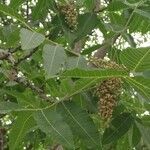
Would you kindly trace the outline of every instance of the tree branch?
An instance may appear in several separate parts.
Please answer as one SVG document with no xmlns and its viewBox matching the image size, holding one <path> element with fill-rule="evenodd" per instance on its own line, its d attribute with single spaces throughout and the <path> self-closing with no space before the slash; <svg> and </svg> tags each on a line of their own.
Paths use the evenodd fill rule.
<svg viewBox="0 0 150 150">
<path fill-rule="evenodd" d="M 14 62 L 14 59 L 12 55 L 18 48 L 14 49 L 14 50 L 10 52 L 10 50 L 6 52 L 5 51 L 1 51 L 0 54 L 0 60 L 8 60 L 9 62 L 10 64 L 11 62 L 12 67 L 11 71 L 10 69 L 7 75 L 6 73 L 7 78 L 12 81 L 14 81 L 24 86 L 25 87 L 29 88 L 34 92 L 38 94 L 40 98 L 45 100 L 47 101 L 51 101 L 53 100 L 46 95 L 48 94 L 45 94 L 43 90 L 38 87 L 31 81 L 24 77 L 18 77 L 18 71 L 17 67 L 20 63 L 33 55 L 38 49 L 38 48 L 33 49 L 30 53 L 26 55 Z"/>
<path fill-rule="evenodd" d="M 115 36 L 111 39 L 109 39 L 104 42 L 102 47 L 100 47 L 94 55 L 94 57 L 100 58 L 103 59 L 106 55 L 109 47 L 111 47 L 116 41 L 120 35 L 121 34 L 118 34 L 114 35 Z"/>
<path fill-rule="evenodd" d="M 27 0 L 26 3 L 26 8 L 27 6 L 26 11 L 26 16 L 28 20 L 29 18 L 29 1 Z"/>
<path fill-rule="evenodd" d="M 84 39 L 86 38 L 82 39 L 75 43 L 74 46 L 73 51 L 78 54 L 80 54 L 81 51 L 84 46 L 86 40 Z"/>
<path fill-rule="evenodd" d="M 11 55 L 10 54 L 7 50 L 7 52 L 3 51 L 0 51 L 0 60 L 4 60 L 9 59 L 7 58 Z"/>
<path fill-rule="evenodd" d="M 29 88 L 33 91 L 35 92 L 33 93 L 37 93 L 41 99 L 51 102 L 52 102 L 52 99 L 51 99 L 45 94 L 43 90 L 38 87 L 34 85 L 35 84 L 30 81 L 26 79 L 22 78 L 16 78 L 16 80 L 15 81 L 20 84 L 24 86 L 25 87 Z"/>
<path fill-rule="evenodd" d="M 101 0 L 95 0 L 95 5 L 94 12 L 99 12 L 101 9 Z"/>
<path fill-rule="evenodd" d="M 17 83 L 22 85 L 27 88 L 31 89 L 34 93 L 38 94 L 38 95 L 40 98 L 50 102 L 52 102 L 52 98 L 48 97 L 47 94 L 45 94 L 43 90 L 37 86 L 31 81 L 29 80 L 25 77 L 18 77 L 18 73 L 17 69 L 11 69 L 8 73 L 7 75 L 6 75 L 9 80 L 17 82 Z"/>
<path fill-rule="evenodd" d="M 8 60 L 9 59 L 9 55 L 10 56 L 21 48 L 21 46 L 19 46 L 13 49 L 9 48 L 8 50 L 1 50 L 0 53 L 0 60 Z"/>
<path fill-rule="evenodd" d="M 30 51 L 30 53 L 17 60 L 14 64 L 15 67 L 19 65 L 20 63 L 28 58 L 30 58 L 37 50 L 38 52 L 38 47 Z"/>
</svg>

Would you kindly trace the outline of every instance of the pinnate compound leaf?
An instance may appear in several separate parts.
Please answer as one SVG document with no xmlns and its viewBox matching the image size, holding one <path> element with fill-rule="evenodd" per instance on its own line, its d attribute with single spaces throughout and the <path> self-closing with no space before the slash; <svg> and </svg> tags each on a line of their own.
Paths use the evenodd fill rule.
<svg viewBox="0 0 150 150">
<path fill-rule="evenodd" d="M 0 114 L 4 114 L 14 111 L 18 111 L 22 109 L 22 107 L 16 103 L 10 102 L 0 102 Z"/>
<path fill-rule="evenodd" d="M 62 116 L 55 111 L 57 110 L 50 110 L 46 109 L 48 110 L 42 110 L 35 113 L 35 119 L 39 128 L 49 136 L 52 136 L 53 139 L 57 141 L 57 142 L 70 149 L 74 149 L 74 145 L 73 136 L 69 126 L 64 122 Z"/>
<path fill-rule="evenodd" d="M 111 125 L 108 129 L 107 127 L 103 135 L 103 144 L 107 144 L 112 142 L 115 141 L 116 141 L 126 133 L 129 129 L 133 123 L 134 120 L 130 113 L 124 113 L 117 116 L 117 117 L 112 120 Z"/>
<path fill-rule="evenodd" d="M 6 42 L 5 47 L 9 47 L 7 48 L 12 47 L 16 47 L 16 45 L 19 45 L 19 41 L 20 39 L 19 35 L 20 29 L 15 25 L 8 25 L 3 27 L 2 28 L 2 33 L 0 33 L 1 35 L 0 34 L 0 39 L 4 42 Z"/>
<path fill-rule="evenodd" d="M 136 49 L 132 48 L 128 48 L 124 50 L 122 51 L 124 52 L 122 52 L 120 57 L 122 62 L 126 67 L 132 71 L 142 71 L 150 68 L 150 60 L 149 62 L 150 54 L 150 47 L 145 47 L 147 48 L 138 48 Z"/>
<path fill-rule="evenodd" d="M 15 121 L 15 122 L 12 127 L 9 134 L 9 148 L 10 150 L 14 150 L 18 149 L 19 146 L 20 148 L 20 144 L 23 139 L 27 133 L 28 133 L 30 129 L 34 127 L 36 125 L 31 112 L 22 112 L 24 113 L 20 113 Z"/>
<path fill-rule="evenodd" d="M 23 28 L 20 30 L 21 45 L 22 49 L 24 50 L 28 50 L 38 47 L 45 39 L 44 35 L 41 34 L 36 32 L 33 32 L 27 29 Z"/>
<path fill-rule="evenodd" d="M 64 65 L 66 57 L 66 55 L 63 47 L 61 47 L 57 45 L 58 46 L 54 46 L 47 44 L 46 44 L 43 49 L 43 54 L 44 64 L 44 68 L 47 74 L 47 76 L 45 77 L 49 78 L 53 76 L 59 72 L 62 66 L 63 65 Z"/>
<path fill-rule="evenodd" d="M 57 108 L 60 113 L 61 111 L 61 113 L 65 120 L 71 128 L 75 136 L 79 137 L 86 145 L 88 147 L 92 149 L 99 148 L 97 149 L 101 150 L 101 146 L 99 134 L 97 129 L 92 120 L 89 116 L 88 113 L 73 102 L 62 102 Z"/>
</svg>

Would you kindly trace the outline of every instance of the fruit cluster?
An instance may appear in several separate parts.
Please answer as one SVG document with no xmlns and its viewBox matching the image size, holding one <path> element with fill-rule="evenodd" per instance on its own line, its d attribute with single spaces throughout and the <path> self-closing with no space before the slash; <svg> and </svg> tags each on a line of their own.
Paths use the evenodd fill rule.
<svg viewBox="0 0 150 150">
<path fill-rule="evenodd" d="M 75 30 L 76 30 L 77 26 L 77 22 L 78 14 L 75 3 L 72 1 L 68 2 L 67 4 L 63 5 L 60 6 L 60 10 L 63 15 L 64 13 L 66 23 L 67 23 L 70 29 Z"/>
<path fill-rule="evenodd" d="M 113 111 L 115 107 L 117 104 L 117 99 L 120 93 L 121 83 L 121 79 L 119 78 L 109 78 L 111 79 L 104 80 L 101 84 L 97 86 L 96 93 L 99 98 L 98 107 L 101 118 L 106 121 L 110 119 L 112 116 Z"/>
<path fill-rule="evenodd" d="M 109 60 L 109 61 L 94 57 L 92 57 L 89 59 L 89 63 L 90 62 L 96 67 L 104 69 L 122 69 L 122 67 L 114 62 Z"/>
<path fill-rule="evenodd" d="M 99 113 L 102 119 L 107 122 L 108 121 L 111 119 L 112 115 L 114 109 L 117 104 L 117 100 L 119 95 L 120 95 L 121 83 L 122 83 L 120 78 L 116 78 L 114 77 L 105 80 L 97 86 L 96 90 L 96 94 L 99 98 L 98 107 Z M 100 59 L 93 58 L 89 61 L 92 62 L 96 67 L 103 68 L 112 69 L 116 68 L 120 68 L 120 66 L 114 62 L 108 61 L 107 61 Z"/>
</svg>

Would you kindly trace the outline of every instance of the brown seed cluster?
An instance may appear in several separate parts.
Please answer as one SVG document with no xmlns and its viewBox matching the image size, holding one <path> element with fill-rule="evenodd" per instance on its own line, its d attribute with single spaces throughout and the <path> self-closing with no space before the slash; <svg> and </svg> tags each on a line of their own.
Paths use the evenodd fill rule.
<svg viewBox="0 0 150 150">
<path fill-rule="evenodd" d="M 63 5 L 60 6 L 60 9 L 61 13 L 65 15 L 65 20 L 68 25 L 70 29 L 75 30 L 76 30 L 77 26 L 77 22 L 78 14 L 75 4 L 73 1 L 68 2 L 67 4 Z"/>
<path fill-rule="evenodd" d="M 122 69 L 122 67 L 115 63 L 116 62 L 104 60 L 99 58 L 93 57 L 92 56 L 89 60 L 95 67 L 107 69 Z"/>
<path fill-rule="evenodd" d="M 101 84 L 97 86 L 96 93 L 98 95 L 99 99 L 98 106 L 99 112 L 101 116 L 102 119 L 106 121 L 110 119 L 112 116 L 113 111 L 115 107 L 117 104 L 117 99 L 120 94 L 121 83 L 121 79 L 119 78 L 109 78 L 111 79 L 104 80 Z"/>
<path fill-rule="evenodd" d="M 111 119 L 113 111 L 117 104 L 117 100 L 119 95 L 120 95 L 121 83 L 122 83 L 120 78 L 117 78 L 113 77 L 115 78 L 110 78 L 105 80 L 97 86 L 96 93 L 96 94 L 99 98 L 98 106 L 99 112 L 100 115 L 103 120 L 107 122 L 108 121 Z M 92 58 L 94 59 L 90 60 L 96 67 L 103 68 L 112 69 L 120 68 L 120 66 L 114 62 L 108 61 L 107 61 L 100 59 Z"/>
</svg>

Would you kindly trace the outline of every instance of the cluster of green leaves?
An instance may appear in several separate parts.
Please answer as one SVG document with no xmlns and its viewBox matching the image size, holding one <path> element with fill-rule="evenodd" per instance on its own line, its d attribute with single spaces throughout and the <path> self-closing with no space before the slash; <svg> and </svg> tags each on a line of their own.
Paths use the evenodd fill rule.
<svg viewBox="0 0 150 150">
<path fill-rule="evenodd" d="M 37 149 L 45 149 L 60 144 L 67 150 L 75 149 L 88 150 L 86 149 L 106 150 L 112 148 L 117 150 L 136 149 L 141 149 L 144 147 L 150 148 L 150 115 L 142 115 L 150 109 L 150 47 L 141 48 L 136 48 L 136 43 L 132 34 L 138 32 L 146 35 L 150 30 L 150 4 L 149 0 L 117 0 L 107 1 L 105 8 L 100 8 L 100 12 L 93 12 L 97 1 L 93 0 L 77 0 L 76 4 L 79 11 L 78 24 L 77 30 L 73 31 L 69 29 L 54 0 L 39 0 L 35 5 L 32 1 L 16 0 L 11 0 L 9 5 L 0 3 L 0 14 L 1 18 L 0 31 L 0 52 L 17 49 L 11 56 L 16 62 L 30 53 L 32 54 L 29 59 L 25 59 L 17 65 L 17 69 L 22 74 L 21 77 L 27 79 L 35 85 L 43 90 L 45 95 L 49 98 L 49 102 L 41 98 L 33 89 L 9 80 L 6 77 L 7 71 L 14 67 L 12 61 L 0 60 L 0 102 L 1 126 L 8 130 L 6 141 L 10 141 L 6 145 L 10 150 L 23 149 L 23 147 Z M 103 46 L 98 44 L 87 48 L 81 47 L 82 51 L 80 54 L 73 51 L 75 44 L 82 40 L 86 42 L 94 29 L 99 29 L 102 33 L 105 41 L 111 41 L 116 35 L 128 42 L 129 48 L 119 50 L 114 43 L 103 43 L 108 45 L 108 56 L 111 60 L 115 61 L 127 69 L 97 69 L 88 66 L 87 58 L 95 51 Z M 117 107 L 115 108 L 111 122 L 107 128 L 103 127 L 102 121 L 98 113 L 97 106 L 98 98 L 93 95 L 95 85 L 110 77 L 122 78 L 123 83 L 122 92 Z M 23 9 L 27 4 L 29 8 Z M 67 1 L 61 0 L 61 4 Z M 37 49 L 35 53 L 31 52 L 35 49 Z M 22 11 L 22 14 L 17 13 Z"/>
</svg>

